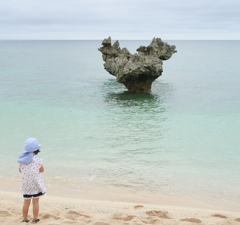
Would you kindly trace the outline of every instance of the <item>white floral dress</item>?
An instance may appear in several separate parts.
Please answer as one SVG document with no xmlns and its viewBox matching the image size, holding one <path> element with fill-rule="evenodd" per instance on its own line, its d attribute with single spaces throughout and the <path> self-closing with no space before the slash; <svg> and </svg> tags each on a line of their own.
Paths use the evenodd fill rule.
<svg viewBox="0 0 240 225">
<path fill-rule="evenodd" d="M 43 180 L 42 175 L 39 170 L 41 168 L 43 159 L 37 158 L 39 157 L 34 156 L 33 159 L 33 161 L 29 164 L 20 164 L 20 166 L 22 177 L 22 185 L 21 190 L 22 194 L 27 195 L 32 195 L 40 193 L 38 192 L 46 193 L 46 188 L 45 188 Z"/>
</svg>

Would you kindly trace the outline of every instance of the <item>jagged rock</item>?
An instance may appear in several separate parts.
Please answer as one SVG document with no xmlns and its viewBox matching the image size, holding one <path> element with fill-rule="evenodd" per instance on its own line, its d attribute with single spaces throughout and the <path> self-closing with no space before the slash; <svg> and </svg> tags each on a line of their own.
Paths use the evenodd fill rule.
<svg viewBox="0 0 240 225">
<path fill-rule="evenodd" d="M 107 38 L 109 39 L 104 39 L 102 43 L 103 47 L 97 49 L 102 52 L 102 55 L 104 62 L 105 60 L 104 67 L 108 72 L 116 77 L 116 81 L 124 84 L 129 91 L 144 92 L 150 92 L 151 88 L 152 82 L 160 76 L 161 76 L 163 70 L 162 67 L 162 60 L 166 60 L 170 58 L 176 52 L 174 44 L 171 46 L 164 42 L 159 38 L 154 38 L 148 47 L 141 46 L 137 49 L 138 53 L 132 54 L 125 48 L 121 49 L 119 46 L 119 42 L 117 41 L 111 46 L 111 37 Z"/>
<path fill-rule="evenodd" d="M 102 45 L 106 47 L 107 46 L 111 46 L 111 37 L 107 38 L 109 39 L 105 39 L 102 41 Z"/>
</svg>

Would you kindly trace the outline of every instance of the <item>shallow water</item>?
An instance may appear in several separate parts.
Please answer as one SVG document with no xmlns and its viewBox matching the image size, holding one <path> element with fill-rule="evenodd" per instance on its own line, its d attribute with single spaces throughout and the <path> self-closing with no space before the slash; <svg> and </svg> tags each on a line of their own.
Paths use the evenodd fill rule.
<svg viewBox="0 0 240 225">
<path fill-rule="evenodd" d="M 39 157 L 44 157 L 45 175 L 45 183 L 53 185 L 61 185 L 71 189 L 96 190 L 101 187 L 111 190 L 138 193 L 143 191 L 150 194 L 178 197 L 191 196 L 199 199 L 208 197 L 240 207 L 240 198 L 238 188 L 240 184 L 239 166 L 240 154 L 239 145 L 240 119 L 239 86 L 240 80 L 239 71 L 240 41 L 167 41 L 176 45 L 178 53 L 174 54 L 171 59 L 163 62 L 163 75 L 153 83 L 152 92 L 138 94 L 127 91 L 123 85 L 115 82 L 115 78 L 104 70 L 101 55 L 96 49 L 101 46 L 101 41 L 0 41 L 0 135 L 0 166 L 2 179 L 19 179 L 17 159 L 21 152 L 25 140 L 30 137 L 35 137 L 43 145 Z M 149 41 L 120 41 L 120 47 L 128 47 L 133 54 L 139 45 L 148 45 Z"/>
</svg>

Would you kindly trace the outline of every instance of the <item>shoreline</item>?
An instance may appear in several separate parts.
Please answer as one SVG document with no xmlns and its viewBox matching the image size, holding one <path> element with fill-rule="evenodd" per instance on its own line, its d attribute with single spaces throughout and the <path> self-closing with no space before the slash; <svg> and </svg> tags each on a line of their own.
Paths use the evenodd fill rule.
<svg viewBox="0 0 240 225">
<path fill-rule="evenodd" d="M 191 196 L 184 196 L 180 198 L 178 197 L 161 196 L 154 194 L 149 195 L 149 193 L 138 193 L 124 192 L 104 190 L 105 189 L 97 190 L 77 190 L 71 189 L 64 187 L 45 185 L 47 189 L 47 196 L 64 198 L 71 199 L 76 199 L 90 201 L 123 202 L 123 203 L 127 202 L 137 204 L 141 204 L 162 205 L 171 207 L 190 208 L 202 209 L 211 210 L 217 210 L 236 213 L 240 213 L 240 206 L 226 203 L 222 204 L 214 199 L 208 198 L 198 199 L 200 198 L 194 198 Z M 18 194 L 21 199 L 22 196 L 20 189 L 21 185 L 21 181 L 15 181 L 0 179 L 0 191 Z"/>
</svg>

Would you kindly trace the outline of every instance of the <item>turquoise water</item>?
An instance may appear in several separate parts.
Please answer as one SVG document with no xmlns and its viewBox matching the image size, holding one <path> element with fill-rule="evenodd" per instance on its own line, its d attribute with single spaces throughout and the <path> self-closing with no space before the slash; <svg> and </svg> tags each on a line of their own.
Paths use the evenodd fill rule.
<svg viewBox="0 0 240 225">
<path fill-rule="evenodd" d="M 96 50 L 101 46 L 101 41 L 0 41 L 0 150 L 1 179 L 19 179 L 17 158 L 21 152 L 25 139 L 35 136 L 42 145 L 40 156 L 44 158 L 45 174 L 45 183 L 53 185 L 64 185 L 68 188 L 83 190 L 96 190 L 101 187 L 107 190 L 114 190 L 123 192 L 140 193 L 178 197 L 190 196 L 197 198 L 209 197 L 240 207 L 240 197 L 238 188 L 240 184 L 239 165 L 240 155 L 239 142 L 240 124 L 240 91 L 239 87 L 240 79 L 239 69 L 240 41 L 167 41 L 176 45 L 178 53 L 174 54 L 170 60 L 163 62 L 163 75 L 153 83 L 152 92 L 139 94 L 128 92 L 123 85 L 115 82 L 115 78 L 104 70 L 101 53 Z M 133 54 L 140 45 L 148 45 L 151 41 L 120 41 L 120 47 L 127 47 Z"/>
</svg>

